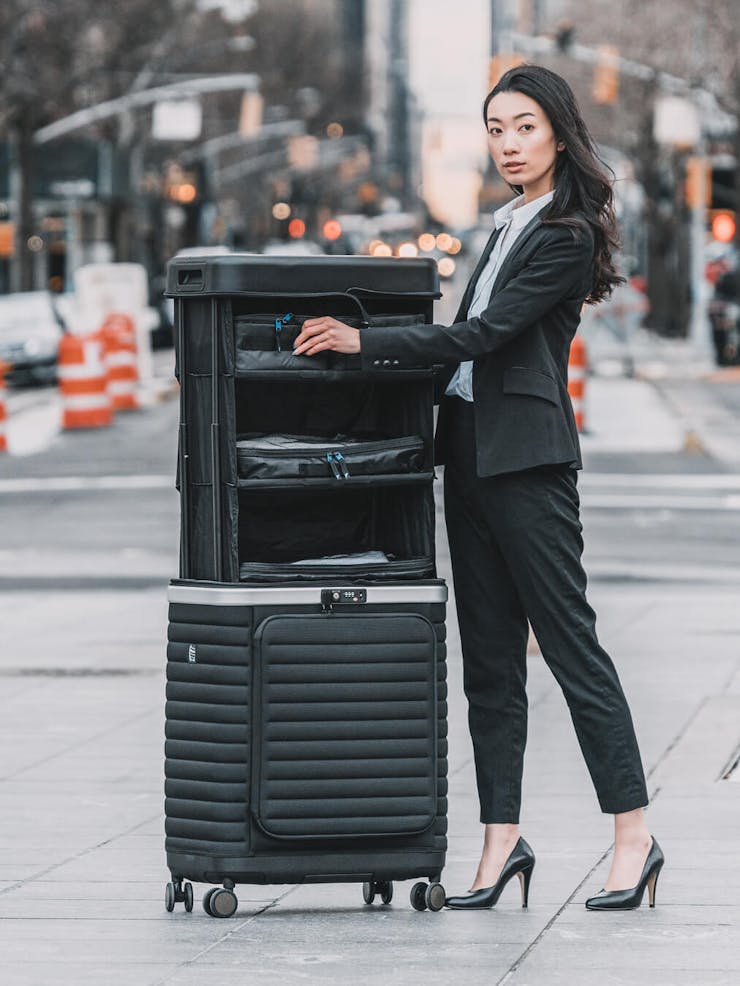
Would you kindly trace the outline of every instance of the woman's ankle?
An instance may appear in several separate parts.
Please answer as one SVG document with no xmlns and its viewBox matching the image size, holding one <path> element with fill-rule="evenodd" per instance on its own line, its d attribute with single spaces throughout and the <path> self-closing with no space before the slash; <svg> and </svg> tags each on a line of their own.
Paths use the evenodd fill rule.
<svg viewBox="0 0 740 986">
<path fill-rule="evenodd" d="M 518 824 L 500 823 L 485 824 L 483 852 L 501 850 L 507 848 L 512 848 L 517 842 L 520 836 Z"/>
<path fill-rule="evenodd" d="M 633 847 L 649 848 L 652 838 L 646 821 L 644 809 L 640 808 L 632 811 L 614 815 L 614 837 L 615 847 Z"/>
</svg>

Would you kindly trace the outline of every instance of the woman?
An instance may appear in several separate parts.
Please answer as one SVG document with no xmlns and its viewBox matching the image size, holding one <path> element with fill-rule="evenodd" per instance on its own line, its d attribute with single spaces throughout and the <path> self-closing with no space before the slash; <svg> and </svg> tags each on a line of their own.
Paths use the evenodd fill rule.
<svg viewBox="0 0 740 986">
<path fill-rule="evenodd" d="M 310 356 L 327 349 L 360 354 L 363 367 L 370 369 L 444 362 L 450 366 L 437 429 L 437 462 L 445 462 L 445 506 L 482 822 L 486 826 L 482 856 L 469 894 L 447 898 L 447 905 L 461 910 L 493 906 L 511 877 L 519 876 L 524 907 L 535 859 L 518 828 L 527 716 L 526 653 L 529 620 L 547 663 L 563 690 L 602 811 L 614 815 L 615 853 L 605 888 L 585 903 L 592 910 L 639 907 L 647 886 L 651 903 L 664 856 L 647 829 L 643 809 L 649 799 L 630 713 L 614 666 L 596 638 L 594 613 L 586 601 L 576 471 L 581 465 L 578 438 L 567 390 L 568 353 L 583 303 L 598 303 L 622 280 L 611 262 L 616 240 L 612 193 L 569 85 L 559 76 L 543 67 L 523 65 L 506 72 L 485 100 L 483 110 L 490 154 L 499 173 L 520 195 L 495 213 L 495 229 L 471 279 L 453 325 L 357 330 L 327 316 L 306 320 L 294 352 Z"/>
</svg>

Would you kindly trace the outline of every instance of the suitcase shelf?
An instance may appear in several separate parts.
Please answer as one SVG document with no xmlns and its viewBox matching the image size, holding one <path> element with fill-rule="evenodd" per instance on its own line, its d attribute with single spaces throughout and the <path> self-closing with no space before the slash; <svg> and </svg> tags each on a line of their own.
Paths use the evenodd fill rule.
<svg viewBox="0 0 740 986">
<path fill-rule="evenodd" d="M 415 880 L 410 901 L 415 910 L 439 910 L 444 902 L 441 874 L 446 852 L 447 781 L 444 584 L 436 579 L 433 444 L 433 366 L 362 371 L 359 357 L 330 353 L 309 357 L 293 355 L 293 344 L 306 318 L 329 313 L 370 333 L 375 325 L 418 325 L 430 321 L 438 288 L 435 262 L 338 257 L 292 259 L 233 256 L 173 260 L 168 270 L 168 293 L 175 298 L 177 371 L 181 386 L 178 475 L 181 503 L 181 578 L 171 583 L 167 676 L 165 795 L 167 861 L 172 877 L 165 894 L 166 909 L 193 909 L 193 881 L 216 884 L 202 898 L 207 915 L 227 918 L 236 912 L 238 883 L 358 882 L 365 904 L 391 904 L 394 880 Z"/>
</svg>

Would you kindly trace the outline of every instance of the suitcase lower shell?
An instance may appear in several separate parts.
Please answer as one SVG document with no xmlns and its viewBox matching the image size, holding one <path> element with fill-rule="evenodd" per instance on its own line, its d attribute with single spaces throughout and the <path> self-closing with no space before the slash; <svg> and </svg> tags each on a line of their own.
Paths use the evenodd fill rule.
<svg viewBox="0 0 740 986">
<path fill-rule="evenodd" d="M 178 581 L 171 583 L 167 677 L 165 795 L 167 864 L 175 880 L 246 883 L 354 882 L 438 877 L 444 865 L 446 845 L 447 776 L 445 626 L 446 587 L 436 579 L 423 583 L 342 588 L 341 584 L 256 587 Z"/>
</svg>

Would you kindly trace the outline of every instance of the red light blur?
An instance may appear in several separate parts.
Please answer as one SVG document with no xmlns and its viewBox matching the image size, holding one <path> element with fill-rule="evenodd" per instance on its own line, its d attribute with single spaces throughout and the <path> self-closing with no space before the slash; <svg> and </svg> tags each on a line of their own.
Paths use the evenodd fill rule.
<svg viewBox="0 0 740 986">
<path fill-rule="evenodd" d="M 295 217 L 290 222 L 288 226 L 288 233 L 291 238 L 300 238 L 304 236 L 306 231 L 306 225 L 304 221 Z"/>
<path fill-rule="evenodd" d="M 340 223 L 335 220 L 329 220 L 323 224 L 323 234 L 325 238 L 332 241 L 338 239 L 342 233 L 342 228 Z"/>
</svg>

